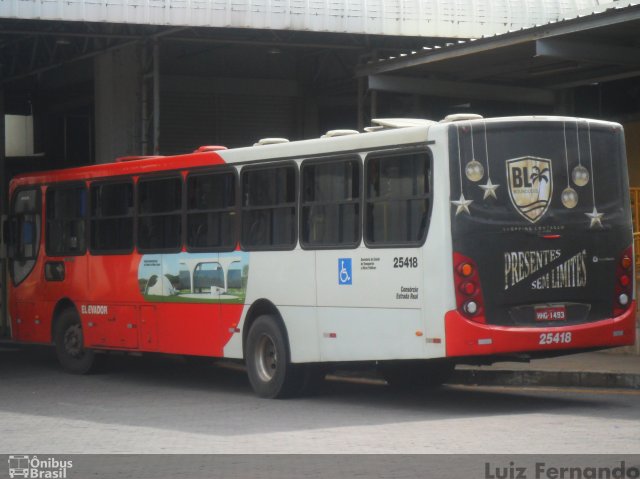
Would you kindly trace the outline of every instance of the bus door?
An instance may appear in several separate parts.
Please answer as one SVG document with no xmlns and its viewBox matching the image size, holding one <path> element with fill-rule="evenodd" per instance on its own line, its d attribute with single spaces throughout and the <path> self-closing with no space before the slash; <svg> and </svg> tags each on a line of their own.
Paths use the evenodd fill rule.
<svg viewBox="0 0 640 479">
<path fill-rule="evenodd" d="M 48 187 L 45 194 L 45 247 L 43 280 L 40 291 L 33 297 L 38 297 L 42 306 L 41 313 L 47 317 L 51 317 L 55 305 L 63 298 L 68 298 L 75 304 L 83 325 L 83 332 L 88 333 L 87 319 L 81 309 L 87 306 L 83 303 L 88 297 L 88 264 L 86 237 L 88 199 L 86 185 L 82 182 L 55 184 Z"/>
<path fill-rule="evenodd" d="M 36 271 L 41 235 L 41 196 L 39 187 L 19 190 L 14 195 L 11 208 L 11 214 L 5 227 L 7 235 L 7 254 L 9 258 L 9 270 L 12 283 L 11 314 L 12 338 L 28 341 L 46 340 L 46 331 L 42 325 L 41 318 L 36 315 L 34 298 L 39 296 L 39 276 Z"/>
</svg>

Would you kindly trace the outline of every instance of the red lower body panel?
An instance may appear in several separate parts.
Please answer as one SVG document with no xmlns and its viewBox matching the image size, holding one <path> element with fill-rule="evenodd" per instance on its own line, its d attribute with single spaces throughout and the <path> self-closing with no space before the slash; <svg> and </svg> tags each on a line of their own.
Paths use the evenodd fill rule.
<svg viewBox="0 0 640 479">
<path fill-rule="evenodd" d="M 609 347 L 631 345 L 635 343 L 636 304 L 635 300 L 625 313 L 617 317 L 584 324 L 544 328 L 499 326 L 477 323 L 467 319 L 455 310 L 447 312 L 445 318 L 446 342 L 446 356 L 466 356 L 489 355 L 508 353 L 571 349 L 583 349 L 595 347 Z"/>
</svg>

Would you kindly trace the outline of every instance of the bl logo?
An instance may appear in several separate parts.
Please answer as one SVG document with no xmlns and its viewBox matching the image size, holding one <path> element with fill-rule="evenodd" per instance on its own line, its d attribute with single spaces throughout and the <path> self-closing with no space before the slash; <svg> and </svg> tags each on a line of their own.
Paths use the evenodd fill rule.
<svg viewBox="0 0 640 479">
<path fill-rule="evenodd" d="M 338 285 L 352 285 L 352 258 L 338 258 Z"/>
<path fill-rule="evenodd" d="M 512 204 L 520 215 L 531 223 L 537 222 L 546 212 L 549 206 L 553 190 L 553 180 L 551 160 L 537 157 L 522 157 L 511 159 L 506 161 L 509 194 Z"/>
</svg>

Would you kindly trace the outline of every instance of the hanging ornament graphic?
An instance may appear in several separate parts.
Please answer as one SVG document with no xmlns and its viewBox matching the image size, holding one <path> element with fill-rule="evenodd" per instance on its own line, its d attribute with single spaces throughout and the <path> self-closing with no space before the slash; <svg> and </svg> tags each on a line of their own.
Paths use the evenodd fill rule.
<svg viewBox="0 0 640 479">
<path fill-rule="evenodd" d="M 472 200 L 467 200 L 464 195 L 463 187 L 462 174 L 461 151 L 460 146 L 460 142 L 459 129 L 457 124 L 456 127 L 456 131 L 458 151 L 459 178 L 460 188 L 460 196 L 459 200 L 451 200 L 452 205 L 456 207 L 456 211 L 455 216 L 457 216 L 461 213 L 465 213 L 470 215 L 469 205 L 474 201 Z"/>
<path fill-rule="evenodd" d="M 562 204 L 567 208 L 571 209 L 577 206 L 578 200 L 578 194 L 572 187 L 568 187 L 563 190 L 561 197 Z"/>
<path fill-rule="evenodd" d="M 590 176 L 589 171 L 583 165 L 579 165 L 573 168 L 572 175 L 572 180 L 574 184 L 580 187 L 584 186 L 589 182 Z"/>
<path fill-rule="evenodd" d="M 470 130 L 471 145 L 472 155 L 472 160 L 466 164 L 465 169 L 465 174 L 468 179 L 473 182 L 478 182 L 483 178 L 484 174 L 484 168 L 482 164 L 475 159 L 474 143 L 473 136 L 473 126 L 471 123 Z"/>
<path fill-rule="evenodd" d="M 590 213 L 585 213 L 586 216 L 590 218 L 590 228 L 592 228 L 597 225 L 598 226 L 602 227 L 603 226 L 601 222 L 601 220 L 604 215 L 603 213 L 599 213 L 594 205 L 593 211 Z"/>
<path fill-rule="evenodd" d="M 596 226 L 603 227 L 602 223 L 602 219 L 604 214 L 598 212 L 596 207 L 595 190 L 595 172 L 592 178 L 591 184 L 591 188 L 593 205 L 593 211 L 590 213 L 585 213 L 588 218 L 590 218 L 590 224 L 589 228 L 593 228 Z M 587 122 L 588 139 L 589 151 L 589 156 L 590 168 L 592 172 L 594 172 L 593 168 L 592 147 L 591 140 L 590 128 L 590 124 L 591 123 Z"/>
<path fill-rule="evenodd" d="M 561 197 L 561 201 L 565 208 L 571 209 L 576 207 L 579 199 L 578 194 L 575 190 L 571 187 L 569 177 L 569 167 L 568 152 L 566 132 L 566 124 L 567 123 L 563 122 L 563 136 L 564 144 L 565 162 L 567 178 L 567 184 L 566 188 L 562 192 Z M 580 159 L 579 146 L 579 141 L 578 144 L 578 156 Z"/>
<path fill-rule="evenodd" d="M 500 185 L 495 185 L 492 183 L 490 178 L 488 178 L 487 183 L 484 185 L 479 185 L 479 186 L 484 192 L 484 193 L 483 199 L 488 199 L 486 198 L 492 197 L 497 200 L 496 192 L 495 191 L 499 186 Z"/>
<path fill-rule="evenodd" d="M 456 217 L 459 213 L 464 212 L 470 215 L 469 206 L 473 201 L 474 200 L 467 200 L 462 193 L 459 199 L 460 200 L 455 200 L 450 202 L 457 207 L 456 210 Z"/>
<path fill-rule="evenodd" d="M 484 175 L 484 168 L 481 163 L 474 159 L 472 161 L 468 162 L 465 168 L 465 174 L 467 178 L 471 181 L 476 182 L 480 181 Z"/>
<path fill-rule="evenodd" d="M 484 124 L 484 133 L 485 151 L 485 155 L 487 167 L 487 175 L 488 177 L 486 185 L 478 185 L 484 192 L 483 201 L 490 197 L 497 199 L 496 190 L 500 185 L 492 183 L 490 175 L 490 166 L 488 152 L 488 147 L 486 125 L 486 121 Z"/>
<path fill-rule="evenodd" d="M 576 138 L 577 146 L 578 166 L 574 167 L 572 174 L 572 180 L 574 184 L 580 187 L 585 186 L 588 182 L 590 177 L 589 172 L 586 168 L 582 166 L 581 161 L 580 141 L 579 132 L 579 124 L 576 119 Z"/>
</svg>

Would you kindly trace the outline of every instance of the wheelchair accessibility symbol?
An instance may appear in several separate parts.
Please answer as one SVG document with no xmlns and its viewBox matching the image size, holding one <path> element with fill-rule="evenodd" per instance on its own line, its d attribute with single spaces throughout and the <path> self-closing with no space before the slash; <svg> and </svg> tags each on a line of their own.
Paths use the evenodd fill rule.
<svg viewBox="0 0 640 479">
<path fill-rule="evenodd" d="M 352 285 L 352 262 L 351 258 L 338 258 L 338 281 L 339 285 Z"/>
</svg>

